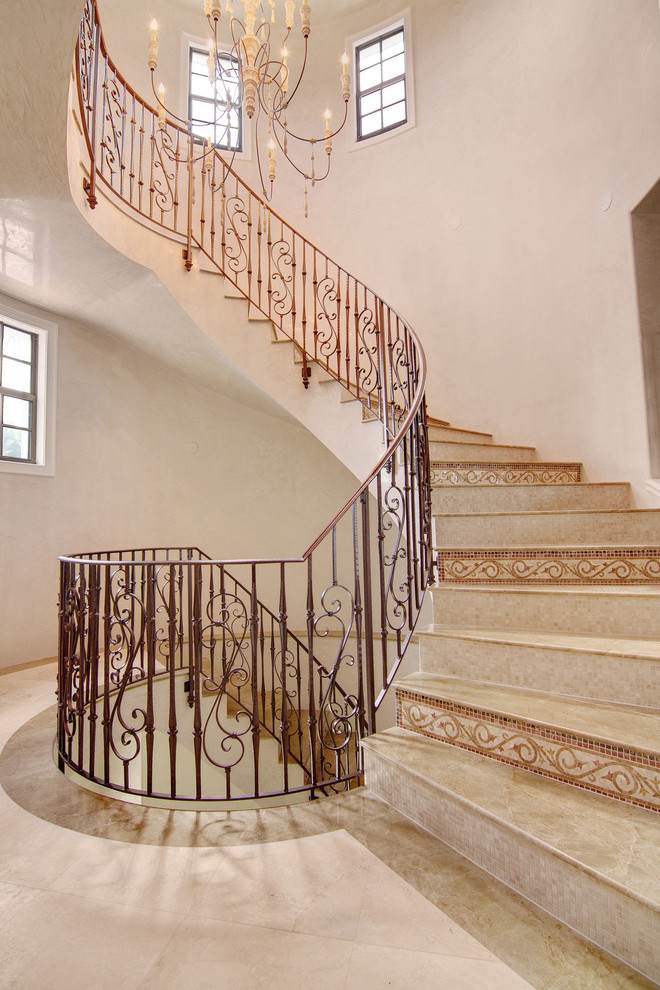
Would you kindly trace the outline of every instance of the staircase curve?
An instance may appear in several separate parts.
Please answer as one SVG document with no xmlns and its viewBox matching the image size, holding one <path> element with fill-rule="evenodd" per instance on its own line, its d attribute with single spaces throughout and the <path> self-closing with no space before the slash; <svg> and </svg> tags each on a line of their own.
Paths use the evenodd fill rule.
<svg viewBox="0 0 660 990">
<path fill-rule="evenodd" d="M 301 372 L 300 393 L 309 388 L 312 368 L 360 404 L 369 429 L 379 425 L 380 449 L 371 441 L 360 448 L 374 450 L 370 469 L 353 495 L 300 558 L 215 561 L 197 547 L 138 548 L 81 553 L 61 558 L 58 691 L 58 766 L 87 783 L 149 803 L 245 802 L 283 803 L 353 786 L 362 779 L 360 740 L 376 731 L 379 710 L 409 645 L 432 574 L 429 447 L 425 400 L 426 363 L 420 342 L 405 320 L 376 294 L 291 227 L 248 187 L 220 154 L 153 108 L 130 87 L 106 51 L 95 0 L 86 0 L 75 56 L 76 112 L 87 206 L 93 211 L 102 197 L 130 220 L 135 237 L 162 238 L 182 256 L 186 271 L 195 266 L 222 276 L 231 294 L 247 301 L 249 317 L 263 318 L 275 342 L 290 342 Z M 341 441 L 347 451 L 353 439 L 350 434 Z"/>
</svg>

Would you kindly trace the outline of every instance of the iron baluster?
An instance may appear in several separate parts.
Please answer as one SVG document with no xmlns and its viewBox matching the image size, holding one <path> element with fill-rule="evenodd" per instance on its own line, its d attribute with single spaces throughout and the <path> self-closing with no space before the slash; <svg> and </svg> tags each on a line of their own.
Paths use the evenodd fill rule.
<svg viewBox="0 0 660 990">
<path fill-rule="evenodd" d="M 251 679 L 253 759 L 254 775 L 254 795 L 258 798 L 260 791 L 259 772 L 260 738 L 261 721 L 259 714 L 259 704 L 257 679 L 258 671 L 258 633 L 259 619 L 257 585 L 257 574 L 256 565 L 252 564 L 251 571 L 250 616 L 249 622 L 250 626 L 250 641 L 251 663 L 250 667 Z"/>
<path fill-rule="evenodd" d="M 146 583 L 147 587 L 146 601 L 145 629 L 147 664 L 147 716 L 145 728 L 147 767 L 147 794 L 151 795 L 153 790 L 154 739 L 155 725 L 154 694 L 155 660 L 157 636 L 156 629 L 156 610 L 155 601 L 156 569 L 153 564 L 146 564 Z"/>
<path fill-rule="evenodd" d="M 176 704 L 176 666 L 177 630 L 176 577 L 176 564 L 170 564 L 168 569 L 169 575 L 168 626 L 168 637 L 169 653 L 168 657 L 169 679 L 169 710 L 168 727 L 169 749 L 170 786 L 170 797 L 176 797 L 176 774 L 177 736 L 178 732 Z"/>
<path fill-rule="evenodd" d="M 366 664 L 366 694 L 367 716 L 367 733 L 372 734 L 375 730 L 376 711 L 375 704 L 373 638 L 373 607 L 371 577 L 371 551 L 369 513 L 369 493 L 367 489 L 360 497 L 361 504 L 363 577 L 364 597 L 364 625 Z"/>
</svg>

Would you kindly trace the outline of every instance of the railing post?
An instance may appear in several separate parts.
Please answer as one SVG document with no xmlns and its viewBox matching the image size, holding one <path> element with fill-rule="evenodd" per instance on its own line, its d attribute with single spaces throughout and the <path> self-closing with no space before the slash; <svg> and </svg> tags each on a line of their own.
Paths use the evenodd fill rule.
<svg viewBox="0 0 660 990">
<path fill-rule="evenodd" d="M 366 721 L 368 734 L 372 734 L 376 731 L 375 726 L 375 719 L 376 715 L 375 704 L 374 660 L 373 645 L 373 604 L 371 582 L 371 568 L 369 518 L 369 493 L 366 489 L 360 497 L 362 521 L 362 546 L 364 585 L 364 603 L 363 608 L 365 647 Z"/>
<path fill-rule="evenodd" d="M 251 671 L 252 719 L 253 754 L 254 774 L 254 796 L 259 797 L 259 760 L 261 723 L 259 709 L 258 684 L 258 644 L 259 620 L 256 565 L 254 563 L 251 568 L 250 615 L 249 621 L 250 629 Z"/>
<path fill-rule="evenodd" d="M 282 692 L 280 722 L 280 726 L 283 766 L 284 784 L 284 791 L 288 792 L 289 787 L 288 780 L 289 746 L 289 725 L 287 687 L 287 663 L 288 641 L 286 591 L 285 578 L 285 563 L 280 564 L 280 587 L 279 626 L 280 640 L 281 682 Z"/>
<path fill-rule="evenodd" d="M 101 39 L 100 27 L 97 17 L 96 4 L 94 0 L 90 0 L 93 22 L 92 58 L 93 62 L 92 81 L 89 89 L 90 99 L 91 133 L 88 148 L 90 156 L 90 180 L 83 179 L 83 187 L 90 208 L 94 209 L 98 201 L 95 194 L 96 184 L 96 166 L 97 108 L 96 101 L 98 89 L 98 68 Z M 80 77 L 78 81 L 79 94 L 81 95 L 80 82 Z M 80 50 L 78 56 L 78 64 L 80 67 Z M 81 114 L 83 110 L 81 105 Z"/>
<path fill-rule="evenodd" d="M 316 742 L 317 722 L 314 687 L 315 666 L 314 661 L 314 614 L 313 577 L 312 554 L 310 554 L 307 563 L 307 605 L 306 612 L 308 663 L 308 718 L 310 753 L 310 770 L 311 784 L 310 799 L 314 798 L 314 793 L 317 782 L 317 751 Z"/>
<path fill-rule="evenodd" d="M 192 134 L 188 135 L 188 182 L 187 205 L 187 240 L 186 247 L 183 252 L 183 257 L 186 270 L 191 271 L 193 265 L 192 246 L 193 200 L 194 179 L 193 166 L 194 139 Z"/>
<path fill-rule="evenodd" d="M 66 736 L 65 725 L 67 701 L 67 664 L 70 653 L 71 631 L 71 622 L 68 604 L 68 593 L 70 582 L 70 574 L 72 565 L 61 560 L 60 565 L 59 618 L 58 653 L 58 681 L 57 686 L 58 708 L 58 769 L 63 773 L 65 768 L 64 753 Z"/>
</svg>

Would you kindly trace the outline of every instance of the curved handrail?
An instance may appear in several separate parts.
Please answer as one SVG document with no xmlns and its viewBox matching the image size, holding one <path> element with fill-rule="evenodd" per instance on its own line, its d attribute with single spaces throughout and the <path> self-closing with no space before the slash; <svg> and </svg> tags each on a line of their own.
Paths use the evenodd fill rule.
<svg viewBox="0 0 660 990">
<path fill-rule="evenodd" d="M 102 697 L 105 779 L 114 756 L 122 766 L 128 791 L 131 767 L 157 734 L 152 701 L 126 715 L 127 697 L 138 682 L 155 674 L 157 656 L 165 657 L 173 698 L 178 672 L 188 670 L 188 703 L 195 711 L 196 796 L 200 798 L 202 753 L 227 775 L 227 798 L 232 769 L 210 756 L 202 703 L 203 687 L 225 705 L 233 687 L 250 692 L 250 704 L 238 697 L 239 715 L 250 721 L 257 795 L 260 727 L 281 738 L 285 794 L 294 789 L 287 780 L 288 757 L 306 768 L 305 790 L 333 786 L 360 773 L 356 739 L 375 730 L 375 717 L 412 635 L 431 573 L 429 464 L 424 393 L 427 366 L 419 340 L 405 321 L 375 293 L 295 231 L 240 179 L 232 166 L 193 135 L 167 120 L 133 91 L 107 54 L 94 0 L 87 0 L 77 45 L 76 76 L 83 134 L 90 161 L 89 179 L 83 184 L 92 209 L 101 190 L 141 223 L 183 243 L 186 268 L 191 269 L 194 251 L 228 279 L 301 353 L 303 385 L 308 388 L 310 365 L 321 366 L 381 422 L 387 449 L 363 483 L 299 558 L 214 561 L 196 548 L 164 548 L 61 556 L 60 629 L 60 759 L 96 780 L 90 748 L 97 716 L 86 722 Z M 172 700 L 168 727 L 172 781 L 176 776 L 178 723 Z M 222 726 L 223 744 L 245 752 L 244 732 Z M 333 628 L 340 644 L 328 661 L 318 657 L 319 646 Z M 305 627 L 306 636 L 293 634 L 287 604 L 295 596 L 293 619 Z M 214 668 L 218 635 L 223 643 L 222 674 Z M 299 757 L 291 751 L 291 719 L 299 736 Z M 302 725 L 306 713 L 309 754 L 304 764 Z M 152 780 L 137 793 L 156 794 Z M 270 692 L 271 719 L 266 718 L 266 695 Z M 339 687 L 339 674 L 351 685 Z"/>
</svg>

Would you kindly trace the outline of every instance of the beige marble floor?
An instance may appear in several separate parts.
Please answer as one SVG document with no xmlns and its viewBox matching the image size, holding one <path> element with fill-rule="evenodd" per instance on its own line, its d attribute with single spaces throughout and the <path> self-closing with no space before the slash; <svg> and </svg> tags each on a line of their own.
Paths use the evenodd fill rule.
<svg viewBox="0 0 660 990">
<path fill-rule="evenodd" d="M 363 790 L 292 808 L 234 812 L 174 812 L 130 806 L 86 793 L 59 775 L 52 762 L 54 669 L 46 664 L 0 675 L 0 876 L 0 988 L 172 988 L 185 987 L 362 990 L 418 987 L 561 990 L 649 987 L 646 983 L 492 881 Z"/>
</svg>

